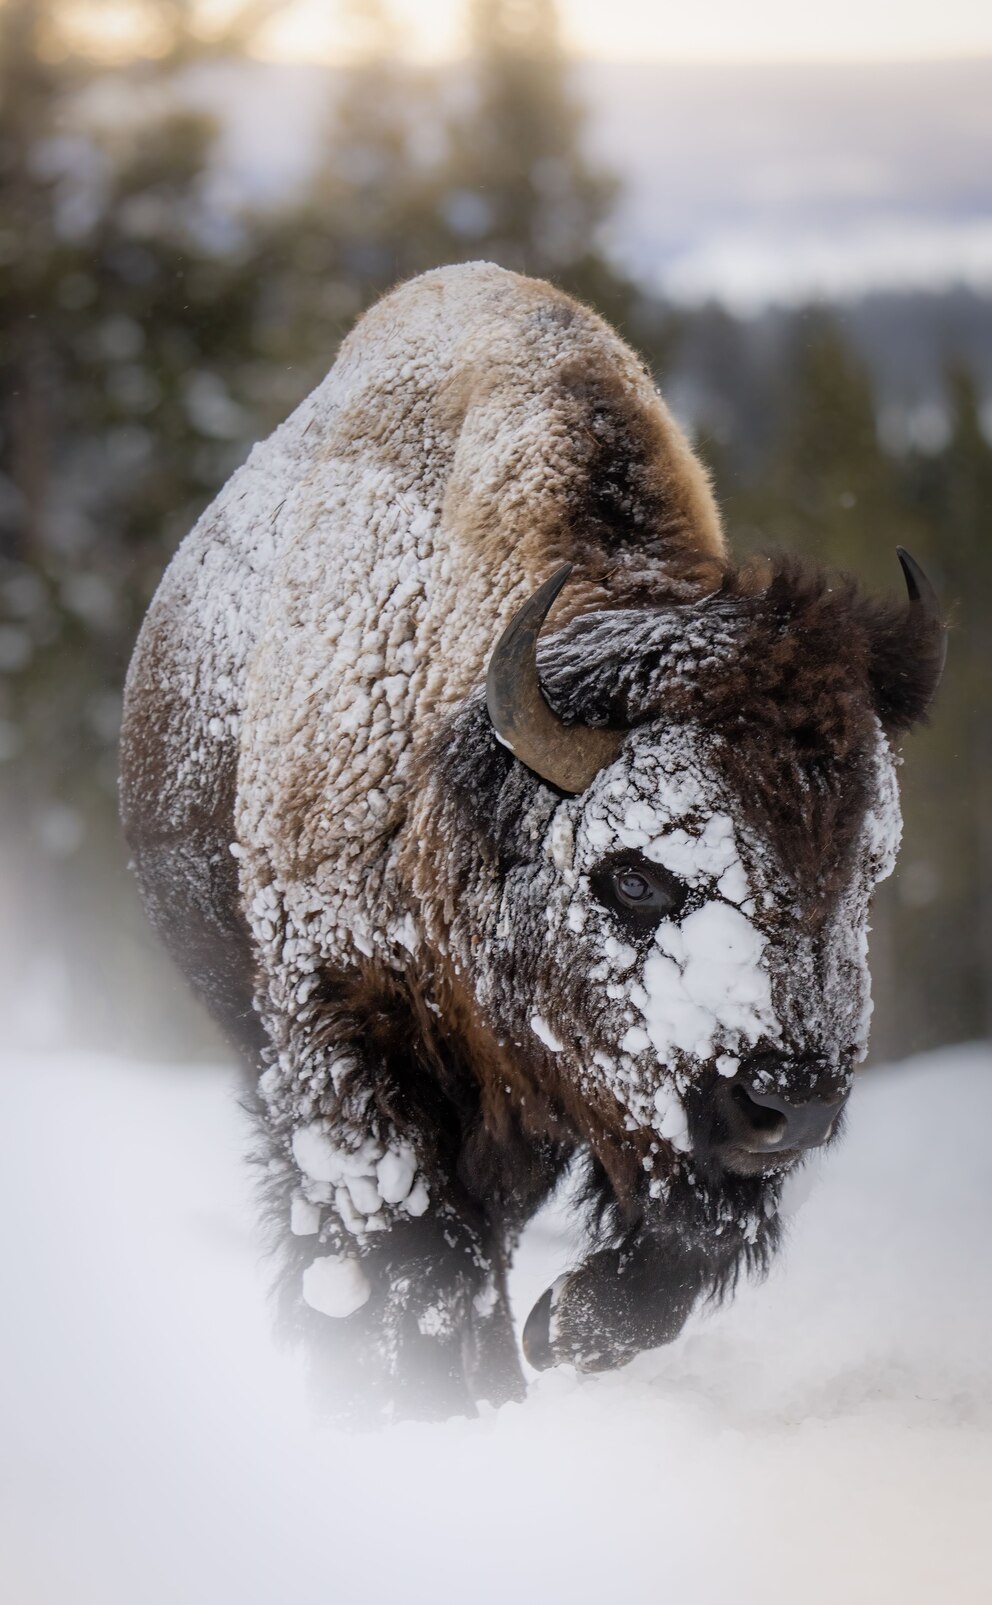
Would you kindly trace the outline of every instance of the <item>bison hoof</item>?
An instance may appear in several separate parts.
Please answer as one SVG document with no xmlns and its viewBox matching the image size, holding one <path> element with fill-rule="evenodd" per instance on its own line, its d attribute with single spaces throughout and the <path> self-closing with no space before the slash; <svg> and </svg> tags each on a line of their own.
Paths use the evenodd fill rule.
<svg viewBox="0 0 992 1605">
<path fill-rule="evenodd" d="M 536 1303 L 526 1321 L 522 1336 L 523 1351 L 528 1362 L 535 1370 L 544 1371 L 555 1364 L 550 1341 L 550 1324 L 553 1289 L 549 1288 Z"/>
</svg>

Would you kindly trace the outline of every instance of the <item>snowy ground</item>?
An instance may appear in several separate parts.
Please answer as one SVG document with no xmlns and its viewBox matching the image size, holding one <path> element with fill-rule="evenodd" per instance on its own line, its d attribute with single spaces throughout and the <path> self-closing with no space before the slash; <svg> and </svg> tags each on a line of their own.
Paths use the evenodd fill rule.
<svg viewBox="0 0 992 1605">
<path fill-rule="evenodd" d="M 743 1291 L 732 1308 L 697 1318 L 683 1340 L 612 1376 L 582 1379 L 561 1371 L 537 1379 L 526 1405 L 443 1426 L 407 1425 L 357 1440 L 312 1428 L 295 1359 L 273 1350 L 234 1084 L 222 1070 L 157 1068 L 71 1056 L 0 1061 L 0 1600 L 5 1605 L 310 1605 L 593 1604 L 619 1598 L 802 1605 L 988 1601 L 992 1587 L 992 1164 L 992 1052 L 965 1048 L 873 1073 L 856 1090 L 847 1144 L 826 1162 L 794 1222 L 789 1250 L 765 1286 Z M 533 1230 L 517 1276 L 518 1314 L 562 1267 L 568 1252 L 551 1216 Z"/>
</svg>

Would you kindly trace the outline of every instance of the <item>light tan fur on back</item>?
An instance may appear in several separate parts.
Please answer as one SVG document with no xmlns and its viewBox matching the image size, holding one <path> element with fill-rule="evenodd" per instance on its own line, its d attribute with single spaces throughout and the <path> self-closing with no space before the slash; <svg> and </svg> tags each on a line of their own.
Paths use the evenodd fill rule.
<svg viewBox="0 0 992 1605">
<path fill-rule="evenodd" d="M 523 599 L 564 559 L 576 565 L 561 619 L 608 603 L 610 577 L 622 569 L 628 587 L 641 571 L 657 597 L 659 560 L 680 598 L 710 588 L 724 545 L 707 478 L 636 356 L 600 318 L 554 288 L 484 263 L 435 271 L 401 286 L 369 311 L 345 342 L 328 377 L 232 479 L 181 547 L 151 607 L 129 676 L 129 718 L 146 720 L 163 779 L 154 791 L 129 788 L 145 835 L 179 836 L 215 817 L 224 853 L 234 840 L 245 902 L 274 885 L 300 919 L 312 919 L 317 895 L 328 957 L 382 936 L 384 856 L 403 820 L 409 764 L 440 714 L 482 677 L 492 644 Z M 235 793 L 235 819 L 216 816 Z M 630 471 L 630 483 L 613 483 L 618 464 Z"/>
</svg>

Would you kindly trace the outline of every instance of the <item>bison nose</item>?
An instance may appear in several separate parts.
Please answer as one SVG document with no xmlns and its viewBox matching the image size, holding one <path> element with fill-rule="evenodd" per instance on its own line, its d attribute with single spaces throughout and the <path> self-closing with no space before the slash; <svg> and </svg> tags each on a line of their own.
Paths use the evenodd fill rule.
<svg viewBox="0 0 992 1605">
<path fill-rule="evenodd" d="M 723 1088 L 722 1109 L 732 1143 L 751 1153 L 775 1153 L 787 1150 L 813 1148 L 827 1141 L 846 1100 L 847 1091 L 836 1092 L 831 1096 L 790 1101 L 777 1092 L 761 1090 L 736 1078 Z"/>
</svg>

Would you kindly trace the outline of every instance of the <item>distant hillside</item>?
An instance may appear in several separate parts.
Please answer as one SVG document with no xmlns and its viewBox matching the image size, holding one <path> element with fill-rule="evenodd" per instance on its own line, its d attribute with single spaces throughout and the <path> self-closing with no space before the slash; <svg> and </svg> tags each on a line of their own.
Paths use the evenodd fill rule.
<svg viewBox="0 0 992 1605">
<path fill-rule="evenodd" d="M 983 414 L 986 434 L 992 440 L 992 297 L 961 286 L 939 291 L 876 290 L 836 304 L 833 314 L 872 375 L 878 404 L 880 428 L 885 445 L 898 452 L 912 445 L 930 452 L 945 443 L 946 372 L 954 365 L 966 365 L 972 372 L 985 399 Z M 666 395 L 685 422 L 736 440 L 746 457 L 759 454 L 782 426 L 775 405 L 788 346 L 802 336 L 803 309 L 771 305 L 743 318 L 714 306 L 684 308 L 679 319 L 680 334 L 663 381 Z"/>
</svg>

